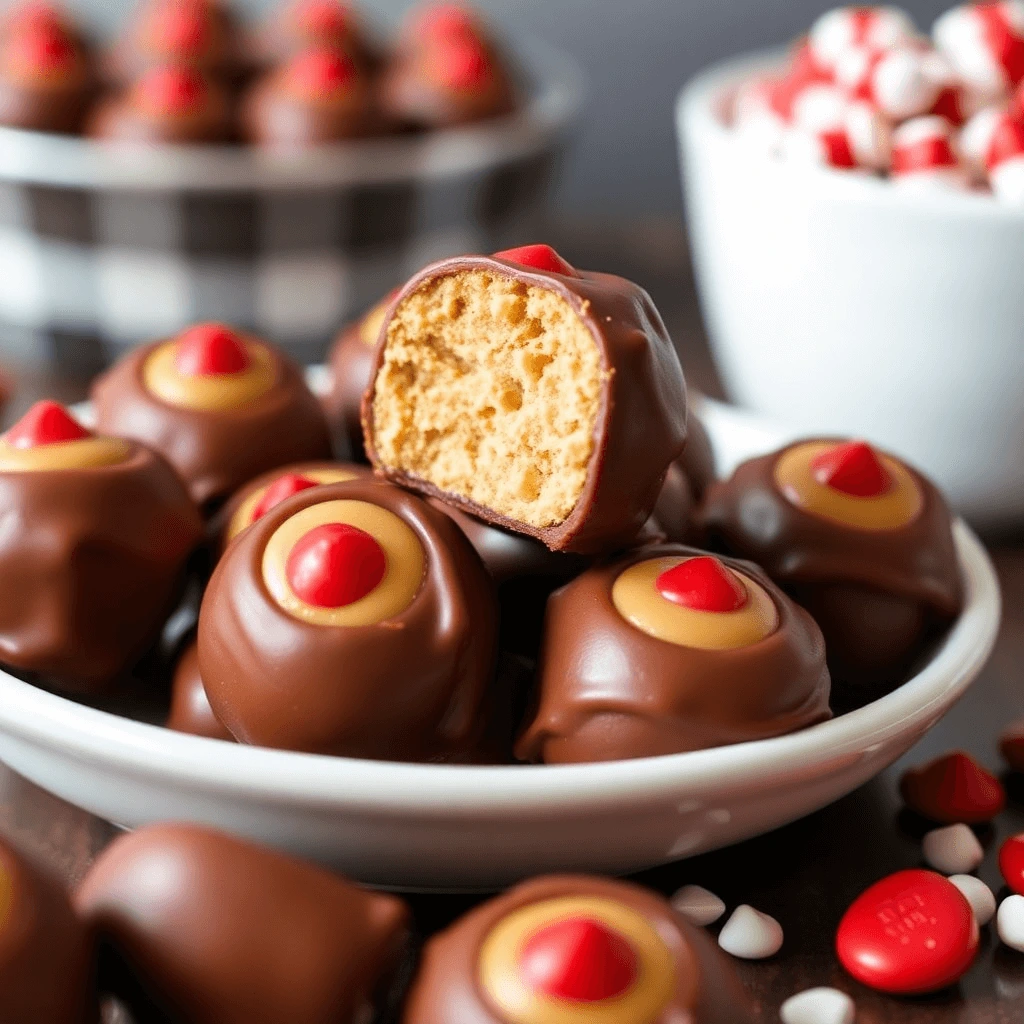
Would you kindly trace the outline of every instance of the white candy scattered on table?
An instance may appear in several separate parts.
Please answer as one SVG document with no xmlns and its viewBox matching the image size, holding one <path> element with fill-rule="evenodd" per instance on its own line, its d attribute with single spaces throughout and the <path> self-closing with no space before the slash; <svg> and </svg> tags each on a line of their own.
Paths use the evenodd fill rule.
<svg viewBox="0 0 1024 1024">
<path fill-rule="evenodd" d="M 780 1017 L 783 1024 L 855 1024 L 855 1005 L 850 996 L 836 989 L 827 987 L 818 987 L 801 992 L 787 999 L 780 1008 Z"/>
<path fill-rule="evenodd" d="M 1024 896 L 1016 895 L 1011 895 L 1000 904 L 997 914 L 997 930 L 1000 940 L 1009 947 L 1020 952 L 1024 952 Z"/>
<path fill-rule="evenodd" d="M 734 957 L 751 960 L 765 959 L 774 955 L 781 949 L 783 942 L 783 930 L 777 921 L 769 915 L 761 913 L 749 905 L 744 904 L 737 907 L 721 930 L 718 940 L 720 947 Z"/>
<path fill-rule="evenodd" d="M 966 874 L 976 869 L 984 859 L 984 851 L 975 833 L 965 824 L 960 823 L 930 831 L 923 838 L 923 852 L 925 861 L 934 869 L 948 875 Z"/>
<path fill-rule="evenodd" d="M 671 904 L 674 909 L 693 924 L 704 927 L 718 920 L 726 910 L 725 904 L 717 895 L 698 885 L 688 885 L 679 889 L 671 898 Z"/>
<path fill-rule="evenodd" d="M 973 875 L 961 874 L 953 874 L 949 879 L 963 894 L 970 904 L 976 921 L 979 927 L 983 927 L 996 915 L 996 901 L 991 889 L 982 881 Z"/>
<path fill-rule="evenodd" d="M 937 116 L 928 116 L 909 120 L 893 132 L 893 146 L 891 175 L 894 182 L 902 187 L 936 191 L 967 190 L 970 186 L 970 175 L 960 159 L 953 142 L 953 129 L 947 120 Z"/>
</svg>

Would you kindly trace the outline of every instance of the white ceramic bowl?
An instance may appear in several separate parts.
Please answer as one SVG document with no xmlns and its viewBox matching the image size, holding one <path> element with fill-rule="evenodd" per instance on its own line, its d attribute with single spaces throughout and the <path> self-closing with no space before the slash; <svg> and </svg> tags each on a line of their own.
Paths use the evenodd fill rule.
<svg viewBox="0 0 1024 1024">
<path fill-rule="evenodd" d="M 848 715 L 789 736 L 698 752 L 615 763 L 574 766 L 455 767 L 397 764 L 258 749 L 179 734 L 74 703 L 0 672 L 0 757 L 23 776 L 90 812 L 130 827 L 168 818 L 204 821 L 335 866 L 365 882 L 406 888 L 489 889 L 525 876 L 558 869 L 624 873 L 710 850 L 778 827 L 843 796 L 892 763 L 929 729 L 965 691 L 988 657 L 998 629 L 1000 601 L 994 571 L 982 547 L 963 523 L 957 523 L 955 535 L 965 581 L 966 606 L 951 632 L 920 673 L 890 695 Z M 725 473 L 737 460 L 774 448 L 782 437 L 729 408 L 709 403 L 703 413 Z"/>
<path fill-rule="evenodd" d="M 743 58 L 705 72 L 682 91 L 676 107 L 692 251 L 703 310 L 717 364 L 731 399 L 808 434 L 825 432 L 865 437 L 898 452 L 931 474 L 961 513 L 980 524 L 997 525 L 1024 518 L 1024 363 L 1024 212 L 1003 206 L 986 194 L 909 194 L 883 180 L 827 170 L 797 168 L 750 151 L 727 126 L 728 109 L 737 84 L 778 60 L 778 54 Z"/>
</svg>

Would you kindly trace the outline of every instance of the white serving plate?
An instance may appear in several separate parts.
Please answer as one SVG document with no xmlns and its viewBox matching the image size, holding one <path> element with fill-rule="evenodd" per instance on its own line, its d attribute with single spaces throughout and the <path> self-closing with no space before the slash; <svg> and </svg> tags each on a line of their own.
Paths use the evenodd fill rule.
<svg viewBox="0 0 1024 1024">
<path fill-rule="evenodd" d="M 1000 616 L 999 590 L 991 563 L 969 527 L 958 521 L 955 536 L 965 582 L 966 605 L 962 615 L 928 664 L 899 690 L 851 714 L 789 736 L 692 753 L 597 765 L 474 767 L 396 764 L 259 749 L 179 734 L 74 703 L 0 672 L 0 757 L 15 770 L 49 791 L 102 817 L 130 827 L 165 819 L 187 819 L 209 823 L 337 867 L 363 882 L 393 887 L 452 890 L 494 888 L 525 876 L 562 869 L 622 874 L 713 849 L 777 828 L 843 796 L 892 763 L 940 719 L 977 676 L 994 643 Z M 783 437 L 742 413 L 708 401 L 701 409 L 725 473 L 741 458 L 772 449 Z"/>
<path fill-rule="evenodd" d="M 797 167 L 754 151 L 729 126 L 726 112 L 740 82 L 779 65 L 782 54 L 753 54 L 719 65 L 700 75 L 680 93 L 676 111 L 691 248 L 703 312 L 717 366 L 731 400 L 806 435 L 862 436 L 900 454 L 931 475 L 959 512 L 978 525 L 1003 526 L 1024 520 L 1024 430 L 1024 291 L 1019 280 L 1024 258 L 1024 211 L 999 202 L 991 194 L 912 191 L 867 175 Z"/>
</svg>

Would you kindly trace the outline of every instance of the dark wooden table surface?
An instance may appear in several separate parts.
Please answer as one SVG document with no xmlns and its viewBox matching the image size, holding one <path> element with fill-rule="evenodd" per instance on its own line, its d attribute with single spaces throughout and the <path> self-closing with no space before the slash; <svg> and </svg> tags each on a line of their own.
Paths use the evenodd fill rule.
<svg viewBox="0 0 1024 1024">
<path fill-rule="evenodd" d="M 844 909 L 869 883 L 900 868 L 921 865 L 920 824 L 902 815 L 897 785 L 902 768 L 951 749 L 966 749 L 994 770 L 1000 768 L 995 738 L 1008 721 L 1024 716 L 1024 610 L 1024 547 L 1010 537 L 990 542 L 1003 590 L 1006 615 L 995 654 L 979 680 L 963 700 L 903 761 L 845 799 L 784 829 L 735 847 L 645 873 L 638 880 L 668 894 L 685 883 L 699 883 L 720 895 L 729 906 L 747 902 L 777 918 L 786 932 L 783 950 L 771 961 L 738 964 L 741 976 L 760 1004 L 763 1022 L 777 1022 L 779 1004 L 791 994 L 813 985 L 835 985 L 855 996 L 858 1024 L 1007 1024 L 1024 1021 L 1024 956 L 999 945 L 992 925 L 983 930 L 982 952 L 961 985 L 938 996 L 900 1001 L 869 992 L 843 976 L 832 950 L 834 931 Z M 60 801 L 0 766 L 0 832 L 74 885 L 115 832 L 113 827 Z M 616 249 L 606 264 L 580 256 L 581 265 L 612 266 L 615 259 L 631 261 L 628 269 L 651 289 L 681 344 L 691 380 L 713 393 L 715 384 L 689 290 L 679 283 L 684 264 L 676 232 L 655 229 Z M 979 876 L 999 894 L 1000 882 L 995 856 L 1002 838 L 1024 829 L 1024 784 L 1009 778 L 1011 803 L 992 828 L 980 832 L 987 854 Z M 84 382 L 44 373 L 24 376 L 9 415 L 15 415 L 41 393 L 72 401 L 83 395 Z M 475 902 L 471 897 L 413 896 L 411 900 L 420 928 L 427 933 L 446 924 Z"/>
</svg>

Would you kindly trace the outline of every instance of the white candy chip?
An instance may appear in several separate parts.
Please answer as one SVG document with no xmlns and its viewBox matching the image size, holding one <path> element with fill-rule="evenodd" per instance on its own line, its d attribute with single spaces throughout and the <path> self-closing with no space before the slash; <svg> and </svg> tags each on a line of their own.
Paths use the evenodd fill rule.
<svg viewBox="0 0 1024 1024">
<path fill-rule="evenodd" d="M 926 862 L 936 870 L 948 875 L 955 874 L 966 874 L 976 869 L 981 863 L 984 857 L 984 851 L 974 832 L 965 824 L 960 823 L 930 831 L 923 837 L 923 852 Z"/>
<path fill-rule="evenodd" d="M 855 1005 L 850 996 L 836 989 L 827 987 L 818 987 L 801 992 L 787 999 L 780 1008 L 780 1017 L 783 1024 L 855 1024 Z"/>
<path fill-rule="evenodd" d="M 1017 951 L 1024 952 L 1024 896 L 1016 895 L 1011 895 L 1000 904 L 997 915 L 997 929 L 999 937 L 1004 944 Z"/>
<path fill-rule="evenodd" d="M 724 902 L 717 896 L 708 890 L 698 885 L 688 885 L 679 889 L 671 898 L 671 904 L 674 909 L 693 924 L 703 927 L 715 922 L 724 914 L 726 907 Z"/>
<path fill-rule="evenodd" d="M 781 949 L 784 937 L 782 928 L 775 919 L 758 911 L 752 907 L 744 904 L 737 907 L 721 931 L 718 941 L 721 948 L 734 957 L 751 960 L 765 959 L 774 955 Z"/>
<path fill-rule="evenodd" d="M 961 874 L 954 874 L 949 879 L 963 894 L 970 904 L 979 928 L 985 925 L 995 916 L 996 908 L 996 903 L 994 895 L 989 887 L 982 881 L 973 875 Z"/>
</svg>

